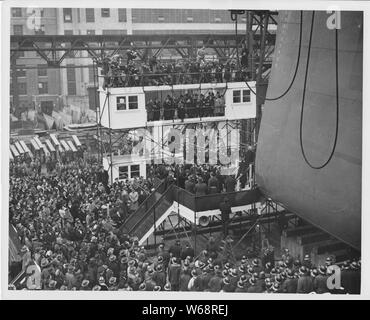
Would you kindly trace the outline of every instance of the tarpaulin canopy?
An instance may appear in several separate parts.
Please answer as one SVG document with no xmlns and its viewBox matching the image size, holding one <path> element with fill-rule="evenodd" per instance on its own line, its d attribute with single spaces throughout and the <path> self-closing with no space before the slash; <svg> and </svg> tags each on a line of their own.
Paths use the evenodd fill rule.
<svg viewBox="0 0 370 320">
<path fill-rule="evenodd" d="M 60 141 L 62 145 L 65 150 L 66 151 L 70 151 L 70 147 L 68 145 L 65 140 L 62 140 Z"/>
<path fill-rule="evenodd" d="M 14 145 L 10 145 L 10 148 L 13 153 L 14 157 L 18 157 L 19 155 L 19 153 Z"/>
<path fill-rule="evenodd" d="M 59 146 L 60 144 L 60 143 L 57 138 L 55 134 L 50 134 L 51 141 L 52 141 L 55 146 Z"/>
<path fill-rule="evenodd" d="M 68 144 L 70 148 L 73 152 L 77 152 L 77 150 L 72 141 L 67 141 Z"/>
<path fill-rule="evenodd" d="M 47 147 L 48 147 L 51 152 L 55 152 L 56 151 L 54 147 L 50 141 L 49 139 L 45 139 L 45 143 Z"/>
<path fill-rule="evenodd" d="M 80 147 L 81 145 L 81 143 L 76 135 L 72 135 L 72 138 L 77 147 Z"/>
<path fill-rule="evenodd" d="M 26 152 L 31 156 L 29 157 L 33 157 L 33 154 L 32 153 L 26 144 L 22 139 L 21 141 L 19 141 L 22 147 L 25 151 Z"/>
<path fill-rule="evenodd" d="M 25 153 L 25 152 L 19 142 L 20 141 L 17 141 L 14 143 L 19 153 L 21 154 Z"/>
</svg>

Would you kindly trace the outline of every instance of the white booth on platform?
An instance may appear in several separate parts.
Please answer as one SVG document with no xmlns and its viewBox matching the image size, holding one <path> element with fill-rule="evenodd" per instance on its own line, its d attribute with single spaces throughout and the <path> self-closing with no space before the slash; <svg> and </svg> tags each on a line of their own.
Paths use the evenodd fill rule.
<svg viewBox="0 0 370 320">
<path fill-rule="evenodd" d="M 183 92 L 200 90 L 211 91 L 215 94 L 218 92 L 224 93 L 225 107 L 225 113 L 221 116 L 209 116 L 201 118 L 185 118 L 183 122 L 216 121 L 250 119 L 256 117 L 256 97 L 250 90 L 245 82 L 232 82 L 228 83 L 216 83 L 186 84 L 170 86 L 166 85 L 160 86 L 136 87 L 115 87 L 103 89 L 99 88 L 101 122 L 102 126 L 113 129 L 124 129 L 141 128 L 149 126 L 153 126 L 157 122 L 163 124 L 183 123 L 180 119 L 176 119 L 155 121 L 148 121 L 146 106 L 146 93 L 154 92 L 173 93 L 179 91 Z M 255 91 L 255 82 L 248 82 L 250 87 Z"/>
</svg>

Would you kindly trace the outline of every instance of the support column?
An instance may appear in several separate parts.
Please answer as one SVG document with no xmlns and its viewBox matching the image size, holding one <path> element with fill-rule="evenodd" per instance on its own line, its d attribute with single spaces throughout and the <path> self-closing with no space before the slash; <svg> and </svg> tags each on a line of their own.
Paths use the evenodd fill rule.
<svg viewBox="0 0 370 320">
<path fill-rule="evenodd" d="M 126 19 L 127 35 L 131 35 L 133 34 L 132 29 L 132 10 L 131 8 L 127 8 L 126 11 Z"/>
<path fill-rule="evenodd" d="M 13 93 L 12 91 L 13 99 L 12 104 L 15 111 L 15 114 L 18 118 L 19 104 L 19 99 L 18 80 L 16 65 L 17 55 L 16 53 L 13 58 L 11 60 L 12 80 L 12 85 Z"/>
</svg>

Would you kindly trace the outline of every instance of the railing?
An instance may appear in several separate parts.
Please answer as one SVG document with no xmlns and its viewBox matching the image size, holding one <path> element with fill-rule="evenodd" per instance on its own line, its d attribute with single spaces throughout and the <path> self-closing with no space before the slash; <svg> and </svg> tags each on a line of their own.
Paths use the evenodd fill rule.
<svg viewBox="0 0 370 320">
<path fill-rule="evenodd" d="M 193 211 L 198 212 L 219 209 L 221 202 L 227 197 L 231 207 L 243 206 L 254 203 L 259 201 L 262 195 L 258 189 L 213 194 L 202 196 L 197 196 L 173 184 L 172 184 L 157 200 L 151 207 L 147 209 L 145 213 L 140 212 L 139 217 L 135 212 L 134 216 L 138 218 L 132 226 L 126 228 L 127 233 L 131 234 L 135 231 L 135 235 L 139 235 L 143 236 L 153 225 L 155 226 L 158 220 L 175 201 Z"/>
<path fill-rule="evenodd" d="M 186 207 L 193 211 L 196 211 L 196 199 L 195 195 L 186 190 L 183 189 L 176 186 L 176 187 L 173 193 L 173 200 Z"/>
<path fill-rule="evenodd" d="M 124 223 L 121 228 L 121 230 L 125 230 L 128 231 L 133 227 L 129 225 L 135 224 L 136 219 L 144 217 L 149 208 L 153 206 L 158 200 L 163 192 L 165 191 L 166 186 L 166 182 L 164 179 L 149 196 L 143 201 L 135 212 L 130 215 Z"/>
<path fill-rule="evenodd" d="M 140 237 L 144 235 L 154 224 L 155 227 L 156 222 L 167 210 L 171 206 L 173 202 L 173 193 L 175 189 L 175 185 L 171 184 L 167 189 L 155 203 L 147 210 L 146 214 L 139 219 L 131 228 L 129 231 L 129 234 L 136 233 L 135 235 Z"/>
<path fill-rule="evenodd" d="M 165 108 L 161 107 L 160 109 L 151 109 L 147 108 L 147 121 L 171 120 L 178 119 L 193 118 L 214 117 L 221 116 L 225 116 L 225 105 L 219 106 L 212 105 L 210 106 L 206 106 L 187 108 L 179 109 L 181 108 Z"/>
<path fill-rule="evenodd" d="M 153 74 L 151 73 L 127 74 L 123 72 L 119 72 L 108 75 L 99 76 L 104 78 L 104 83 L 103 88 L 108 87 L 126 87 L 149 86 L 157 86 L 166 85 L 170 86 L 182 84 L 220 83 L 247 81 L 248 73 L 244 71 L 234 70 L 229 71 L 213 72 L 174 72 Z"/>
<path fill-rule="evenodd" d="M 235 191 L 236 192 L 223 193 L 211 194 L 203 196 L 195 196 L 195 203 L 196 211 L 198 212 L 210 210 L 218 209 L 221 202 L 227 197 L 229 203 L 231 207 L 236 207 L 251 204 L 256 202 L 260 199 L 262 195 L 259 189 L 251 189 L 253 190 Z"/>
</svg>

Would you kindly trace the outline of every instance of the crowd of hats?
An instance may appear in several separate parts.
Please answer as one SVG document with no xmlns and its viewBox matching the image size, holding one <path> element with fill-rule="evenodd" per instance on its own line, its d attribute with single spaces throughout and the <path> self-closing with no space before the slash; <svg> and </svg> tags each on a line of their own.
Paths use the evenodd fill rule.
<svg viewBox="0 0 370 320">
<path fill-rule="evenodd" d="M 193 59 L 180 59 L 173 62 L 166 62 L 157 60 L 156 57 L 152 57 L 146 61 L 141 61 L 135 60 L 137 53 L 133 50 L 127 51 L 127 60 L 123 55 L 117 54 L 109 58 L 105 58 L 101 64 L 105 80 L 104 87 L 123 87 L 146 86 L 171 85 L 183 84 L 206 83 L 216 82 L 218 83 L 236 81 L 243 81 L 247 78 L 247 73 L 238 69 L 235 61 L 227 61 L 223 63 L 219 61 L 210 61 L 203 58 Z"/>
<path fill-rule="evenodd" d="M 81 159 L 58 165 L 54 173 L 44 176 L 40 175 L 32 176 L 23 171 L 11 172 L 10 178 L 9 211 L 9 222 L 16 227 L 22 245 L 21 255 L 30 254 L 31 258 L 41 269 L 41 290 L 68 290 L 181 291 L 192 291 L 270 293 L 329 293 L 326 280 L 335 272 L 333 259 L 328 258 L 325 264 L 316 266 L 311 263 L 310 255 L 300 260 L 293 257 L 286 250 L 279 261 L 254 258 L 244 256 L 233 263 L 223 256 L 220 244 L 211 237 L 205 249 L 197 257 L 190 244 L 177 241 L 173 244 L 161 243 L 153 256 L 148 254 L 147 249 L 139 244 L 138 240 L 125 234 L 117 232 L 123 215 L 122 206 L 127 198 L 128 190 L 151 188 L 150 180 L 136 181 L 139 185 L 126 181 L 114 182 L 112 186 L 106 185 L 102 168 L 97 164 L 96 160 L 86 161 Z M 341 274 L 341 291 L 347 293 L 358 293 L 360 287 L 361 261 L 357 259 L 343 263 Z M 166 178 L 169 182 L 185 172 L 185 183 L 192 173 L 199 178 L 213 172 L 202 166 L 190 168 L 188 173 L 186 167 L 179 166 L 151 167 L 157 176 Z M 15 289 L 22 289 L 28 284 L 24 282 Z"/>
<path fill-rule="evenodd" d="M 316 267 L 311 262 L 309 256 L 305 256 L 302 260 L 292 258 L 286 251 L 282 259 L 275 262 L 270 261 L 264 264 L 263 259 L 244 256 L 234 263 L 228 262 L 219 250 L 212 237 L 207 245 L 208 250 L 202 250 L 198 256 L 194 256 L 194 251 L 187 241 L 184 247 L 179 240 L 169 247 L 161 243 L 153 256 L 148 255 L 145 247 L 139 245 L 138 241 L 131 239 L 121 242 L 113 237 L 109 248 L 103 244 L 97 246 L 94 250 L 95 254 L 89 253 L 92 247 L 97 244 L 97 239 L 93 238 L 83 246 L 87 249 L 79 252 L 71 250 L 71 258 L 68 263 L 66 257 L 60 250 L 36 250 L 33 257 L 40 263 L 42 290 L 82 290 L 105 291 L 187 291 L 210 292 L 263 293 L 315 293 L 319 294 L 340 293 L 359 294 L 359 283 L 361 268 L 361 260 L 345 261 L 341 266 L 342 280 L 340 289 L 332 291 L 327 285 L 327 280 L 334 272 L 335 261 L 329 256 L 324 264 Z M 23 247 L 25 252 L 30 249 Z"/>
</svg>

